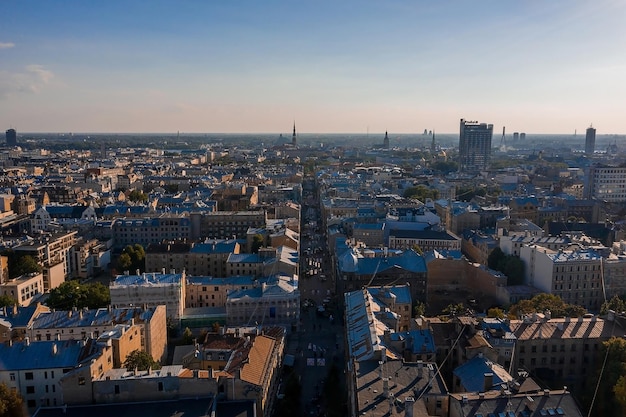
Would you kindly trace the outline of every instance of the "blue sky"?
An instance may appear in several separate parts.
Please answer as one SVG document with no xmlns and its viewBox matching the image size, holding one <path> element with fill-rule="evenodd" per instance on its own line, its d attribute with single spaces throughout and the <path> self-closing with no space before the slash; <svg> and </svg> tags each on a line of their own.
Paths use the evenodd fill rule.
<svg viewBox="0 0 626 417">
<path fill-rule="evenodd" d="M 320 1 L 296 2 L 274 1 L 29 1 L 5 0 L 0 3 L 0 128 L 13 127 L 23 132 L 289 132 L 295 119 L 299 132 L 338 133 L 380 132 L 411 133 L 434 129 L 439 132 L 457 132 L 460 117 L 495 124 L 497 132 L 505 125 L 508 132 L 559 133 L 582 132 L 592 122 L 600 134 L 626 132 L 626 24 L 626 2 L 620 0 L 488 1 Z"/>
</svg>

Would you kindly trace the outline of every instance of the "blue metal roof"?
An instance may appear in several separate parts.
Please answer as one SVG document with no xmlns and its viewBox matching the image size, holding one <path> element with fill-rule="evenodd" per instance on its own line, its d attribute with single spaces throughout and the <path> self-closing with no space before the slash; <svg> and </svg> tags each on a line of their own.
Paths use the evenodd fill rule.
<svg viewBox="0 0 626 417">
<path fill-rule="evenodd" d="M 4 371 L 38 369 L 70 368 L 76 366 L 79 362 L 83 348 L 83 341 L 67 340 L 69 341 L 41 341 L 28 343 L 24 342 L 15 343 L 11 346 L 4 344 L 0 344 L 0 370 Z"/>
</svg>

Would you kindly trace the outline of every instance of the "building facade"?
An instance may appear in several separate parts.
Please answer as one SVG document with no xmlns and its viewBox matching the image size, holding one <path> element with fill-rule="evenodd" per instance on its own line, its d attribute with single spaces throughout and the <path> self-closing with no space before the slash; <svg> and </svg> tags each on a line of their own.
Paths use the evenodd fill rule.
<svg viewBox="0 0 626 417">
<path fill-rule="evenodd" d="M 459 154 L 459 168 L 460 172 L 477 172 L 485 169 L 489 166 L 491 155 L 491 147 L 493 132 L 493 125 L 489 124 L 467 121 L 461 118 L 460 123 Z"/>
</svg>

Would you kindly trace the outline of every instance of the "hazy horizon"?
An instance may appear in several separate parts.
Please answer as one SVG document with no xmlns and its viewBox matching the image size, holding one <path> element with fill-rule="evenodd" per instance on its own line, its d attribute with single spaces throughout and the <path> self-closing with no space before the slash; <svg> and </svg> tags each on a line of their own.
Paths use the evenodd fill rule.
<svg viewBox="0 0 626 417">
<path fill-rule="evenodd" d="M 620 114 L 626 103 L 626 3 L 615 0 L 571 0 L 510 2 L 493 0 L 479 2 L 363 1 L 292 3 L 278 0 L 263 2 L 245 1 L 235 3 L 129 0 L 94 3 L 72 0 L 61 3 L 35 0 L 0 3 L 0 13 L 4 17 L 0 40 L 0 129 L 14 128 L 19 132 L 103 132 L 149 133 L 187 131 L 196 133 L 217 132 L 224 134 L 290 133 L 294 119 L 299 132 L 319 134 L 393 132 L 401 135 L 424 131 L 457 132 L 460 118 L 494 124 L 494 138 L 502 130 L 542 134 L 580 134 L 592 123 L 599 134 L 626 134 L 626 120 Z"/>
</svg>

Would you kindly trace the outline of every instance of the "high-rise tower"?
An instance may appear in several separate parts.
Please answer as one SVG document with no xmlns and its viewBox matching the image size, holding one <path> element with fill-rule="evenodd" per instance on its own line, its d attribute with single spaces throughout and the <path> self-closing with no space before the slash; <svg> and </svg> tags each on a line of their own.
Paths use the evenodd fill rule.
<svg viewBox="0 0 626 417">
<path fill-rule="evenodd" d="M 589 155 L 593 155 L 595 149 L 596 129 L 591 126 L 586 130 L 585 145 L 585 154 Z"/>
<path fill-rule="evenodd" d="M 479 123 L 475 121 L 467 121 L 461 118 L 460 123 L 459 156 L 459 171 L 473 173 L 487 168 L 489 164 L 491 155 L 491 147 L 493 132 L 493 124 Z"/>
<path fill-rule="evenodd" d="M 7 130 L 6 131 L 6 142 L 7 146 L 16 146 L 17 144 L 17 137 L 16 130 L 14 129 L 9 129 Z"/>
<path fill-rule="evenodd" d="M 296 126 L 294 121 L 294 123 L 292 137 L 292 144 L 293 146 L 297 146 Z"/>
<path fill-rule="evenodd" d="M 388 136 L 388 132 L 386 130 L 383 144 L 383 148 L 385 149 L 389 149 L 390 145 Z"/>
<path fill-rule="evenodd" d="M 436 151 L 436 143 L 435 134 L 435 130 L 433 130 L 432 133 L 431 151 L 431 152 L 433 155 Z"/>
</svg>

